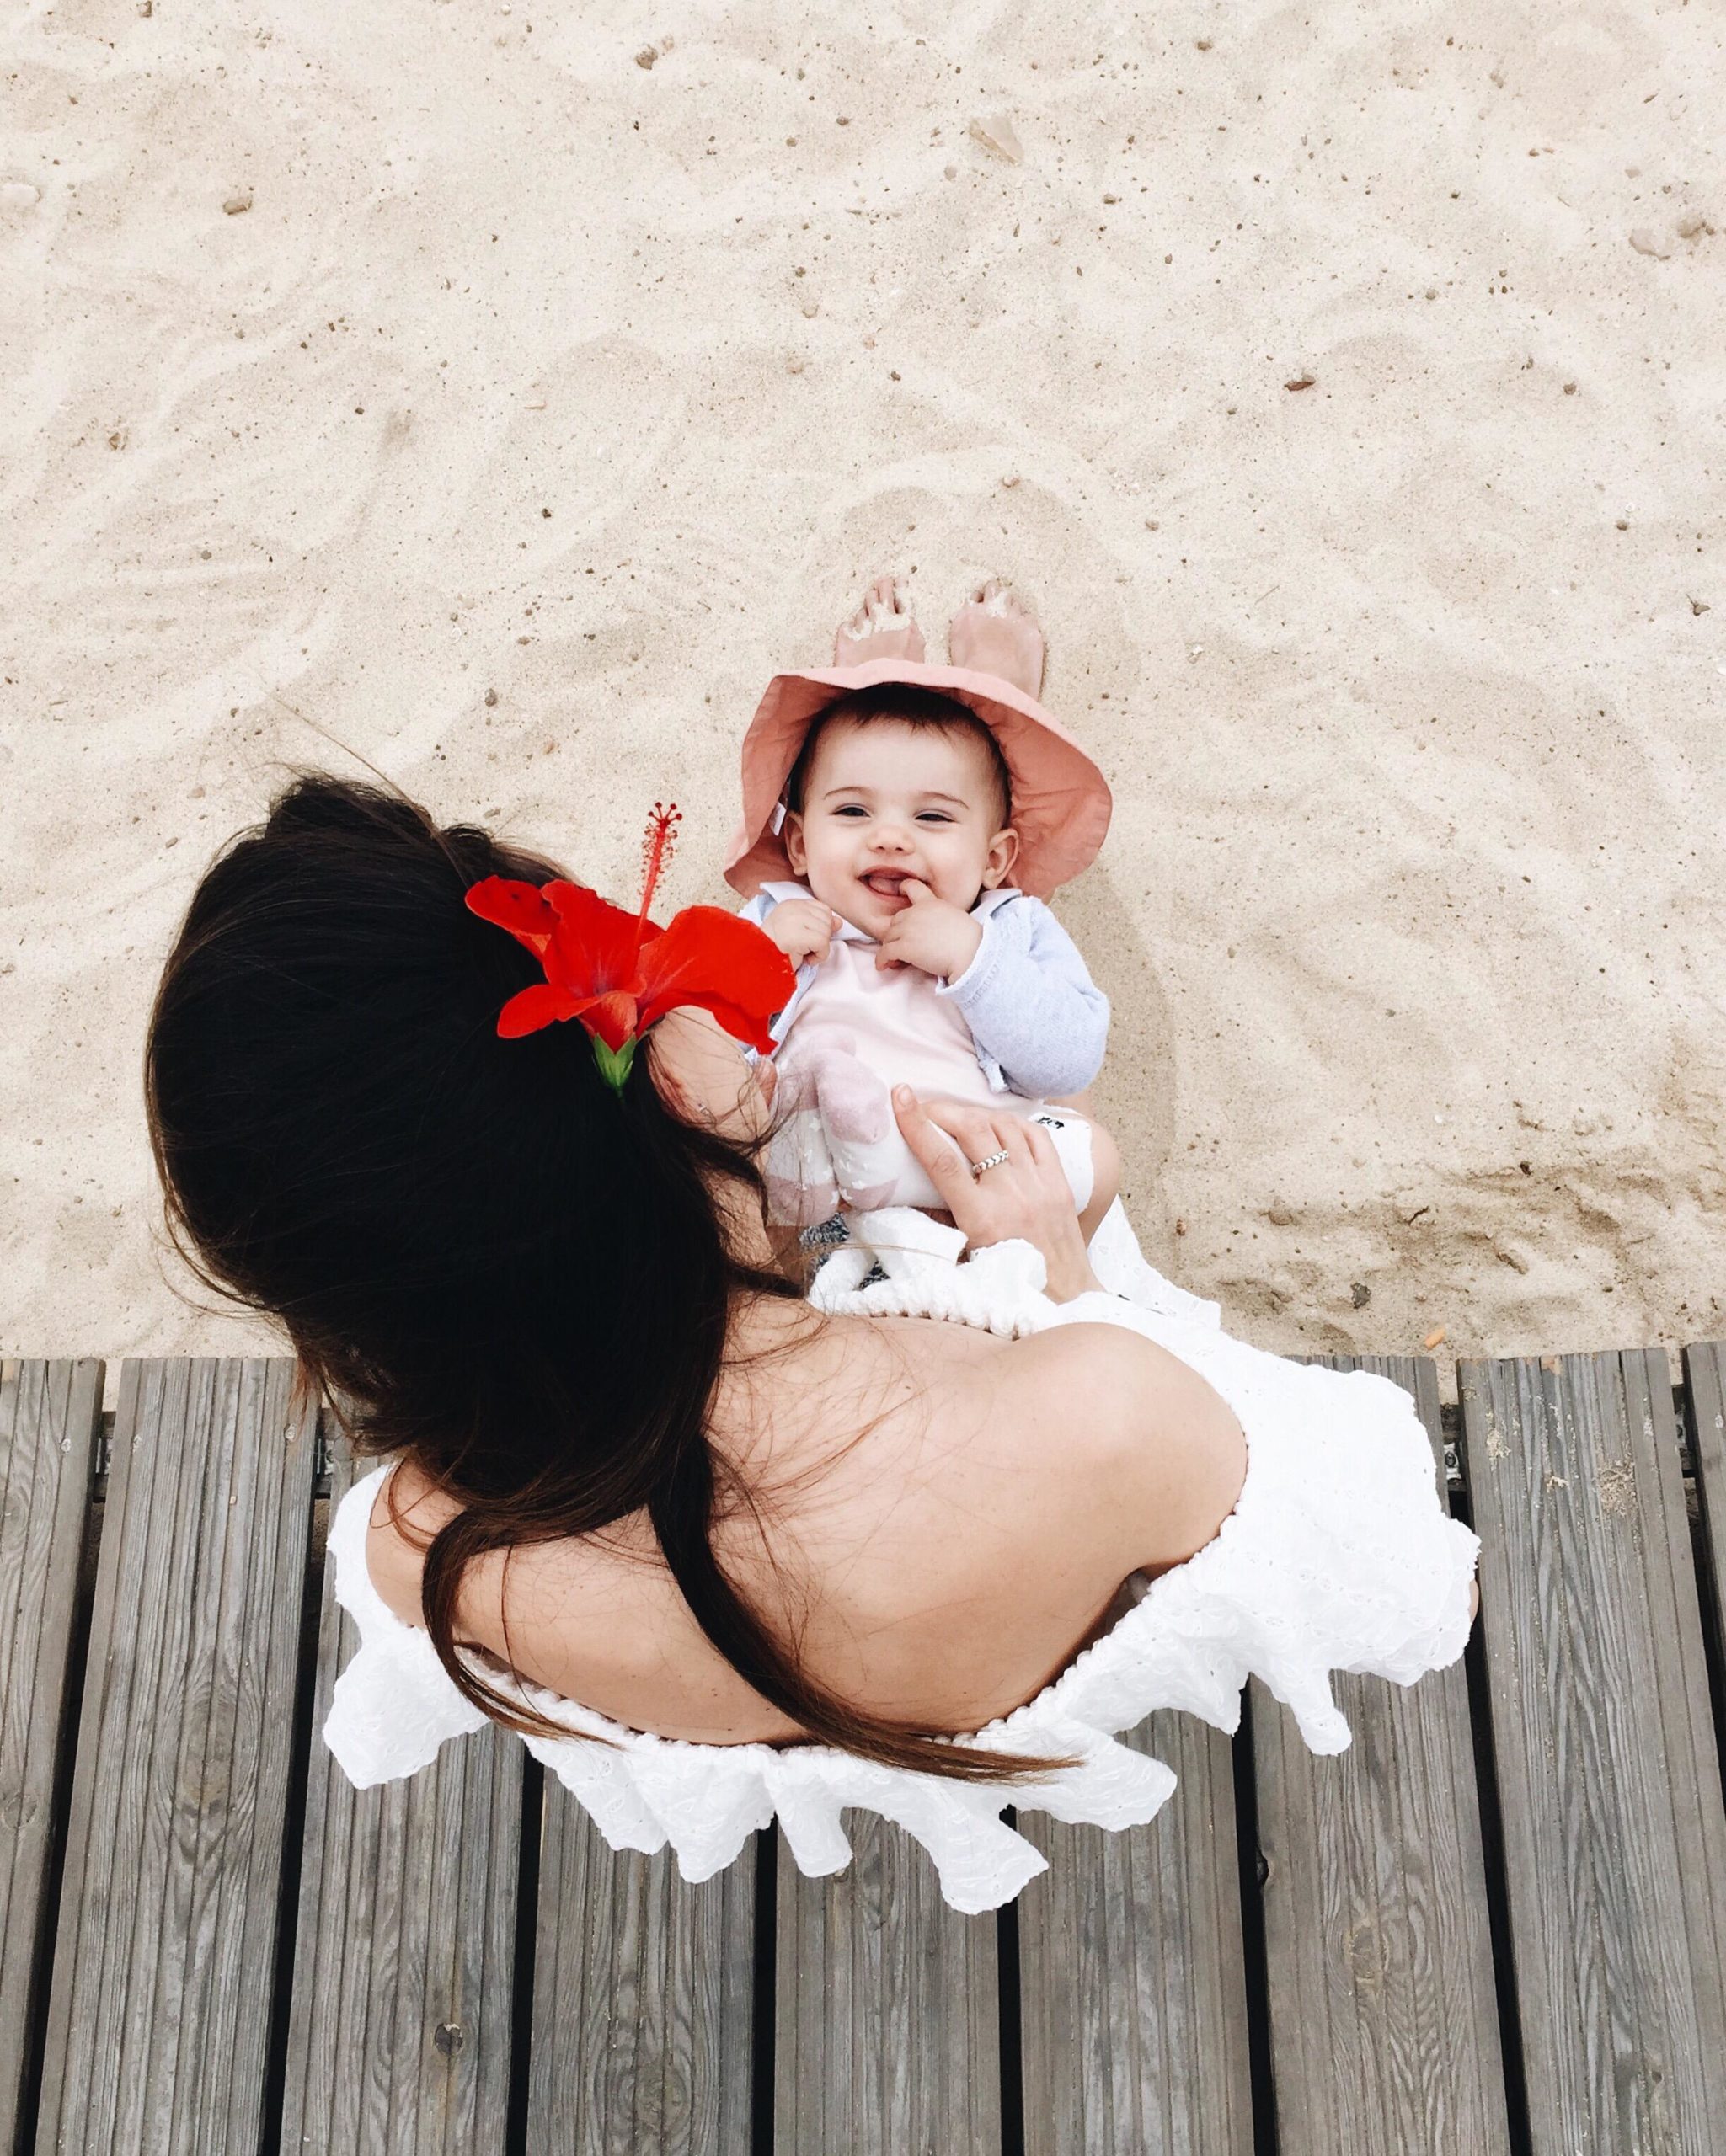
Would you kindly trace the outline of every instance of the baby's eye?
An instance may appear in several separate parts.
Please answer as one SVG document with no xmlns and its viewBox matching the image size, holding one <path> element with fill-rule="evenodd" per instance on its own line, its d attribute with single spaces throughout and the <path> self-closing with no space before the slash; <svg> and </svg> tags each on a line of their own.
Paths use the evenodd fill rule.
<svg viewBox="0 0 1726 2156">
<path fill-rule="evenodd" d="M 942 812 L 923 812 L 919 820 L 934 820 L 944 823 L 951 821 L 952 819 Z"/>
</svg>

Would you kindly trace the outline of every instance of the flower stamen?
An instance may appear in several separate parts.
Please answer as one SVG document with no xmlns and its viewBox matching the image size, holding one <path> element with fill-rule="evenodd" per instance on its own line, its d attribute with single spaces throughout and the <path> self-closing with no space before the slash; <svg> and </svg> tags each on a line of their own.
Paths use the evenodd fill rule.
<svg viewBox="0 0 1726 2156">
<path fill-rule="evenodd" d="M 637 946 L 647 924 L 659 876 L 671 858 L 674 848 L 676 825 L 681 821 L 681 812 L 675 803 L 669 806 L 655 802 L 650 813 L 643 844 L 644 889 L 637 925 Z"/>
</svg>

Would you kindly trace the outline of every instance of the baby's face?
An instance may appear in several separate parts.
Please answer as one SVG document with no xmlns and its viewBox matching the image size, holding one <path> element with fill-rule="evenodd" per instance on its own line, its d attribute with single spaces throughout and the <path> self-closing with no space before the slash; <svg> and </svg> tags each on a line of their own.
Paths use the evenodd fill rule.
<svg viewBox="0 0 1726 2156">
<path fill-rule="evenodd" d="M 1004 881 L 1018 849 L 1017 833 L 1000 825 L 987 745 L 965 728 L 916 728 L 884 716 L 861 723 L 837 720 L 822 730 L 807 777 L 803 812 L 787 816 L 783 838 L 794 872 L 820 899 L 863 933 L 877 940 L 893 915 L 911 903 L 899 889 L 906 876 L 920 878 L 939 896 L 968 912 L 981 892 Z"/>
</svg>

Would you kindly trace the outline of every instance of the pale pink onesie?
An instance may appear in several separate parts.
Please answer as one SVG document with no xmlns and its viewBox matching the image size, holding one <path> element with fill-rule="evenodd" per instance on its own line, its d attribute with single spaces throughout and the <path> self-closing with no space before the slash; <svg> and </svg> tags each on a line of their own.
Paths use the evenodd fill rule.
<svg viewBox="0 0 1726 2156">
<path fill-rule="evenodd" d="M 831 1148 L 846 1203 L 852 1189 L 868 1190 L 868 1209 L 888 1205 L 942 1208 L 943 1199 L 901 1138 L 887 1097 L 892 1084 L 909 1084 L 923 1100 L 959 1100 L 1000 1114 L 1040 1119 L 1048 1129 L 1080 1211 L 1089 1201 L 1093 1183 L 1089 1125 L 1074 1111 L 990 1087 L 969 1027 L 953 999 L 937 995 L 935 979 L 915 968 L 877 969 L 878 943 L 845 921 L 830 942 L 827 957 L 803 994 L 788 1033 L 774 1059 L 781 1084 L 804 1061 L 837 1045 L 846 1047 L 879 1077 L 885 1110 L 879 1139 Z M 800 1110 L 788 1136 L 793 1147 L 826 1143 L 816 1111 Z"/>
</svg>

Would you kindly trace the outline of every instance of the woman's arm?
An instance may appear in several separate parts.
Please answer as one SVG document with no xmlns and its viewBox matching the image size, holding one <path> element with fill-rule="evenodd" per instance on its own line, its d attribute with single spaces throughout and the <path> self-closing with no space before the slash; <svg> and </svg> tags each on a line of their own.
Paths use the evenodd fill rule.
<svg viewBox="0 0 1726 2156">
<path fill-rule="evenodd" d="M 908 1086 L 895 1087 L 892 1101 L 901 1133 L 972 1250 L 1013 1237 L 1028 1241 L 1044 1255 L 1046 1294 L 1056 1302 L 1103 1288 L 1091 1267 L 1069 1184 L 1045 1129 L 1018 1116 L 945 1100 L 926 1109 Z M 974 1177 L 972 1165 L 1000 1153 L 1007 1157 Z"/>
</svg>

